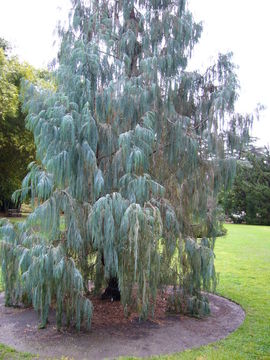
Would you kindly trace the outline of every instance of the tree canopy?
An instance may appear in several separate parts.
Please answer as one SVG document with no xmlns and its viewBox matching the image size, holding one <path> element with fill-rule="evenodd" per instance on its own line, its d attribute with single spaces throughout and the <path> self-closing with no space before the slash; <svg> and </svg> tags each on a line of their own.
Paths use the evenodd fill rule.
<svg viewBox="0 0 270 360">
<path fill-rule="evenodd" d="M 230 54 L 222 55 L 203 73 L 187 71 L 188 60 L 202 32 L 202 24 L 194 22 L 184 0 L 141 0 L 115 1 L 93 0 L 87 5 L 83 0 L 73 0 L 69 28 L 58 30 L 62 40 L 59 52 L 59 65 L 55 72 L 57 88 L 48 90 L 26 83 L 27 128 L 34 134 L 38 163 L 32 163 L 21 190 L 15 194 L 22 199 L 30 193 L 33 199 L 38 198 L 40 204 L 21 227 L 14 228 L 7 223 L 2 226 L 2 262 L 7 304 L 15 304 L 23 300 L 34 305 L 41 315 L 41 327 L 46 325 L 49 308 L 56 302 L 57 325 L 61 327 L 64 312 L 68 323 L 75 323 L 79 330 L 82 322 L 89 328 L 93 309 L 88 293 L 88 281 L 94 281 L 96 293 L 112 278 L 117 278 L 124 310 L 128 314 L 131 306 L 135 306 L 142 319 L 154 312 L 157 289 L 172 284 L 174 288 L 170 301 L 173 307 L 196 315 L 209 314 L 208 299 L 201 291 L 215 288 L 214 246 L 217 229 L 216 197 L 221 187 L 229 188 L 235 169 L 235 156 L 242 148 L 252 119 L 234 113 L 234 103 L 237 97 L 238 82 Z M 197 238 L 194 233 L 194 223 L 203 227 L 203 238 Z"/>
<path fill-rule="evenodd" d="M 11 199 L 12 193 L 19 188 L 24 177 L 27 173 L 27 167 L 29 163 L 35 159 L 35 148 L 33 136 L 30 131 L 25 129 L 25 114 L 22 110 L 22 98 L 23 94 L 20 95 L 21 85 L 21 79 L 27 79 L 34 83 L 40 82 L 46 73 L 38 71 L 26 63 L 20 63 L 16 57 L 9 56 L 8 51 L 10 47 L 5 40 L 0 38 L 0 209 L 6 210 L 12 202 Z"/>
<path fill-rule="evenodd" d="M 268 148 L 260 149 L 250 145 L 250 149 L 242 155 L 242 159 L 238 162 L 235 180 L 232 189 L 226 194 L 222 193 L 220 197 L 220 201 L 227 216 L 232 218 L 233 221 L 238 222 L 246 222 L 247 224 L 266 225 L 270 225 L 270 156 Z"/>
</svg>

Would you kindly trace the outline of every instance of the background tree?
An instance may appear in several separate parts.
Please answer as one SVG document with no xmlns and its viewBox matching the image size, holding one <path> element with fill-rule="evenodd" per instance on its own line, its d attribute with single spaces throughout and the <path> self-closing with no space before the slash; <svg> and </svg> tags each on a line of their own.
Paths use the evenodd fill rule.
<svg viewBox="0 0 270 360">
<path fill-rule="evenodd" d="M 4 52 L 5 55 L 9 55 L 8 54 L 11 49 L 10 44 L 5 39 L 0 37 L 0 47 Z"/>
<path fill-rule="evenodd" d="M 25 119 L 26 115 L 22 110 L 22 99 L 20 96 L 21 80 L 25 78 L 35 83 L 45 76 L 45 72 L 36 70 L 26 63 L 21 64 L 16 58 L 8 55 L 9 45 L 4 39 L 0 39 L 0 210 L 6 211 L 10 206 L 15 206 L 11 199 L 12 193 L 19 188 L 21 183 L 27 172 L 27 167 L 29 163 L 35 159 L 35 148 L 33 135 L 30 131 L 25 129 Z"/>
<path fill-rule="evenodd" d="M 238 85 L 230 54 L 220 55 L 216 63 L 209 67 L 204 74 L 186 71 L 188 60 L 201 35 L 202 25 L 194 22 L 184 0 L 174 1 L 144 0 L 115 1 L 93 0 L 88 7 L 82 0 L 74 0 L 69 30 L 59 30 L 62 40 L 56 74 L 57 89 L 45 91 L 29 84 L 26 102 L 27 126 L 34 134 L 39 165 L 33 163 L 18 195 L 23 199 L 30 191 L 32 198 L 37 197 L 41 204 L 20 228 L 14 228 L 9 224 L 3 225 L 2 260 L 7 305 L 23 300 L 32 303 L 41 314 L 41 326 L 45 326 L 51 304 L 56 302 L 57 324 L 61 326 L 64 311 L 69 325 L 73 321 L 79 329 L 83 320 L 89 328 L 93 307 L 88 297 L 88 280 L 94 280 L 96 293 L 108 282 L 118 286 L 126 314 L 132 305 L 136 307 L 142 319 L 154 311 L 157 288 L 169 284 L 175 285 L 170 301 L 173 307 L 196 315 L 209 313 L 208 299 L 201 291 L 213 288 L 216 282 L 213 252 L 216 234 L 216 198 L 221 186 L 229 187 L 235 170 L 235 154 L 242 149 L 242 140 L 248 137 L 248 128 L 252 119 L 233 114 Z M 195 237 L 193 224 L 201 224 L 204 236 L 202 240 Z"/>
<path fill-rule="evenodd" d="M 244 155 L 244 161 L 240 161 L 237 166 L 236 177 L 232 189 L 226 194 L 221 194 L 220 200 L 225 212 L 227 216 L 231 217 L 234 222 L 246 222 L 247 224 L 266 225 L 270 225 L 270 160 L 269 149 L 265 148 L 261 149 L 251 146 L 250 150 Z"/>
</svg>

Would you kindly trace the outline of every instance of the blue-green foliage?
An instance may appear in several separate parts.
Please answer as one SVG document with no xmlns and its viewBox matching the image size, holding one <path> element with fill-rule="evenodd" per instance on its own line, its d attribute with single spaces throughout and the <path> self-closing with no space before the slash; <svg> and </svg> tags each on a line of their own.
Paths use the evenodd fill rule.
<svg viewBox="0 0 270 360">
<path fill-rule="evenodd" d="M 69 28 L 58 32 L 62 40 L 59 52 L 59 65 L 55 73 L 56 89 L 44 89 L 25 83 L 25 107 L 28 112 L 27 127 L 33 132 L 37 149 L 37 163 L 31 164 L 21 190 L 14 195 L 24 200 L 27 196 L 39 202 L 33 213 L 20 228 L 12 229 L 7 225 L 3 226 L 2 261 L 7 303 L 11 304 L 27 299 L 41 314 L 41 325 L 45 326 L 50 306 L 56 302 L 57 322 L 61 327 L 62 314 L 66 313 L 68 323 L 75 322 L 78 329 L 83 319 L 89 327 L 93 307 L 86 296 L 89 280 L 94 280 L 97 290 L 114 276 L 118 279 L 122 302 L 127 314 L 132 303 L 135 291 L 137 309 L 143 319 L 154 309 L 158 286 L 172 284 L 183 289 L 175 293 L 185 309 L 195 314 L 209 313 L 208 301 L 200 292 L 215 286 L 214 249 L 216 221 L 216 195 L 223 185 L 229 187 L 234 172 L 235 154 L 242 149 L 244 136 L 248 137 L 249 118 L 234 114 L 234 102 L 237 97 L 238 84 L 230 54 L 220 55 L 216 63 L 203 74 L 186 71 L 188 60 L 201 35 L 202 25 L 194 22 L 192 15 L 187 9 L 185 0 L 122 0 L 116 1 L 92 0 L 87 7 L 83 0 L 73 0 Z M 201 242 L 193 236 L 193 224 L 202 225 L 205 239 Z"/>
</svg>

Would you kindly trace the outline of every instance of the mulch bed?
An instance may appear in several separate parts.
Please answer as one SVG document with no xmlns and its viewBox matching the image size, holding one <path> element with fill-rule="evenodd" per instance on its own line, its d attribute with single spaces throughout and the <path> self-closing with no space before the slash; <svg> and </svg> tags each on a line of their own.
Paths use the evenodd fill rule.
<svg viewBox="0 0 270 360">
<path fill-rule="evenodd" d="M 90 296 L 90 299 L 94 307 L 94 310 L 92 320 L 92 328 L 101 327 L 105 327 L 113 325 L 125 325 L 139 321 L 139 315 L 134 308 L 126 318 L 124 312 L 124 308 L 120 301 L 101 300 L 99 296 Z M 159 292 L 156 300 L 156 304 L 155 308 L 154 317 L 150 316 L 147 318 L 152 322 L 161 325 L 164 321 L 168 315 L 167 308 L 167 300 L 168 294 L 163 292 Z"/>
<path fill-rule="evenodd" d="M 224 298 L 209 293 L 211 315 L 202 319 L 197 319 L 181 315 L 167 316 L 166 296 L 161 292 L 158 296 L 155 317 L 145 321 L 138 322 L 138 315 L 134 310 L 127 319 L 120 302 L 103 301 L 98 298 L 90 296 L 94 306 L 93 324 L 90 332 L 78 332 L 73 328 L 56 331 L 55 313 L 51 312 L 49 316 L 49 323 L 46 329 L 38 330 L 39 319 L 37 314 L 33 309 L 15 308 L 8 308 L 4 306 L 4 294 L 0 292 L 0 342 L 21 351 L 39 354 L 38 359 L 60 358 L 64 356 L 69 359 L 79 360 L 88 359 L 98 360 L 105 359 L 114 359 L 121 356 L 149 357 L 153 355 L 168 354 L 214 342 L 225 337 L 241 325 L 245 317 L 243 309 L 238 305 Z"/>
</svg>

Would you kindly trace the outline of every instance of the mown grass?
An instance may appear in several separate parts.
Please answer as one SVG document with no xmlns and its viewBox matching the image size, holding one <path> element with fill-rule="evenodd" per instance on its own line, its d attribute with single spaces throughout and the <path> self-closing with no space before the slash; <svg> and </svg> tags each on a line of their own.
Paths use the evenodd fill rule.
<svg viewBox="0 0 270 360">
<path fill-rule="evenodd" d="M 33 355 L 32 355 L 28 353 L 17 352 L 17 351 L 7 346 L 0 344 L 0 360 L 18 360 L 23 359 L 28 360 L 33 359 Z"/>
<path fill-rule="evenodd" d="M 216 248 L 216 267 L 218 272 L 220 272 L 220 281 L 217 289 L 218 293 L 235 301 L 243 307 L 246 313 L 246 317 L 244 322 L 241 327 L 225 339 L 210 345 L 168 356 L 156 357 L 152 359 L 174 360 L 179 359 L 194 359 L 198 360 L 211 359 L 216 360 L 265 359 L 270 359 L 270 227 L 265 227 L 242 225 L 225 225 L 228 230 L 228 234 L 224 237 L 217 239 Z"/>
<path fill-rule="evenodd" d="M 246 312 L 246 319 L 240 328 L 225 339 L 215 343 L 206 346 L 176 354 L 158 357 L 153 357 L 153 359 L 173 360 L 180 359 L 194 359 L 198 360 L 211 359 L 215 360 L 240 359 L 270 359 L 270 227 L 264 227 L 241 225 L 225 225 L 228 230 L 228 234 L 222 238 L 218 238 L 216 245 L 216 267 L 218 272 L 220 272 L 220 280 L 217 291 L 222 295 L 227 297 L 241 304 Z M 0 345 L 0 359 L 9 359 L 30 358 L 29 355 L 18 353 L 7 347 Z M 122 358 L 126 360 L 132 358 Z"/>
</svg>

